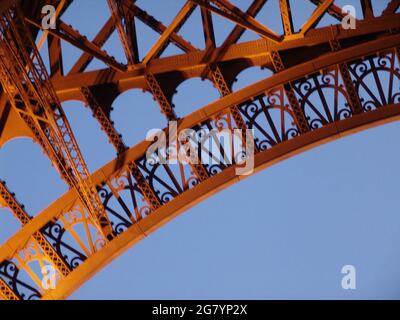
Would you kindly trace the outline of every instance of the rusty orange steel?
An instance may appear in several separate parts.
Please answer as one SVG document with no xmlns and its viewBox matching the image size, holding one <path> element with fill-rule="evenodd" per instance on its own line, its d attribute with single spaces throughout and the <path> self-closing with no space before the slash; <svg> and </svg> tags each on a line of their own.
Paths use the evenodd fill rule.
<svg viewBox="0 0 400 320">
<path fill-rule="evenodd" d="M 218 163 L 160 164 L 147 161 L 146 152 L 152 142 L 144 141 L 130 148 L 126 145 L 110 119 L 113 102 L 122 93 L 133 88 L 139 88 L 152 94 L 166 120 L 177 121 L 178 130 L 191 129 L 197 134 L 213 129 L 252 129 L 251 141 L 254 146 L 254 173 L 282 160 L 314 147 L 352 133 L 400 119 L 400 72 L 399 65 L 400 31 L 399 1 L 391 0 L 381 14 L 376 15 L 371 0 L 360 0 L 362 11 L 354 21 L 356 28 L 346 28 L 342 21 L 354 18 L 342 10 L 334 0 L 297 0 L 314 4 L 315 10 L 299 29 L 294 26 L 292 16 L 296 14 L 288 0 L 279 0 L 279 11 L 273 14 L 281 19 L 283 34 L 278 34 L 256 16 L 268 0 L 252 0 L 245 12 L 227 0 L 185 0 L 168 26 L 157 19 L 157 12 L 148 13 L 134 0 L 104 0 L 109 9 L 109 17 L 92 40 L 84 36 L 85 30 L 78 30 L 62 21 L 74 0 L 36 0 L 32 1 L 6 0 L 0 2 L 0 147 L 13 138 L 30 137 L 39 144 L 70 190 L 32 218 L 8 188 L 5 181 L 0 181 L 0 206 L 8 208 L 21 223 L 21 228 L 0 247 L 0 299 L 64 299 L 99 270 L 137 242 L 190 207 L 245 177 L 236 174 L 236 169 L 242 165 L 235 160 Z M 83 101 L 91 111 L 115 150 L 116 158 L 95 172 L 89 172 L 61 103 L 71 99 Z M 176 87 L 186 80 L 195 77 L 209 79 L 220 93 L 220 99 L 184 117 L 176 112 L 172 100 Z M 204 48 L 200 49 L 178 33 L 196 9 L 201 15 L 200 27 L 204 35 Z M 270 69 L 273 75 L 233 92 L 232 86 L 239 72 L 254 66 Z M 160 35 L 147 52 L 141 57 L 135 24 L 139 20 Z M 118 35 L 127 62 L 116 61 L 102 47 L 114 32 Z M 216 45 L 213 18 L 217 15 L 230 22 L 234 28 L 220 45 Z M 54 267 L 58 281 L 56 288 L 43 287 L 38 269 L 44 262 Z M 82 51 L 71 69 L 64 72 L 62 42 L 66 42 Z M 55 28 L 43 28 L 42 7 L 52 5 L 56 9 Z M 240 42 L 241 37 L 245 31 L 256 33 L 258 40 Z M 86 70 L 93 60 L 100 60 L 107 67 L 97 70 Z M 167 46 L 177 46 L 183 53 L 178 55 L 165 56 Z M 330 16 L 337 20 L 337 25 L 324 26 L 321 22 L 324 16 Z M 38 52 L 45 43 L 48 47 L 48 62 Z M 113 198 L 120 206 L 109 209 Z M 121 196 L 129 194 L 129 204 Z M 85 232 L 75 232 L 77 226 Z"/>
</svg>

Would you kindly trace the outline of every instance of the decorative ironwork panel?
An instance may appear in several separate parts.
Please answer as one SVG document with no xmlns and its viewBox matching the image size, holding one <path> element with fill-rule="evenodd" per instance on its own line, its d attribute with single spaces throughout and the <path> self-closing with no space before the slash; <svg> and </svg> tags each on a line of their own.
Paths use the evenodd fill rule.
<svg viewBox="0 0 400 320">
<path fill-rule="evenodd" d="M 39 1 L 21 1 L 4 4 L 0 21 L 0 72 L 4 98 L 18 115 L 17 120 L 3 113 L 4 121 L 16 121 L 5 126 L 1 138 L 26 135 L 27 127 L 73 191 L 73 204 L 68 207 L 56 205 L 60 212 L 51 212 L 51 220 L 43 220 L 50 212 L 31 218 L 4 188 L 1 197 L 24 226 L 32 222 L 43 226 L 28 235 L 11 239 L 9 248 L 17 248 L 10 254 L 7 250 L 0 263 L 0 298 L 39 299 L 49 293 L 43 269 L 51 266 L 56 280 L 67 281 L 71 271 L 85 279 L 87 270 L 96 271 L 96 259 L 88 259 L 117 239 L 127 240 L 119 235 L 128 232 L 132 226 L 147 218 L 169 203 L 175 208 L 174 199 L 190 190 L 196 191 L 188 195 L 189 201 L 197 202 L 199 192 L 208 192 L 210 185 L 206 183 L 204 188 L 193 190 L 213 176 L 218 184 L 226 181 L 216 176 L 225 170 L 226 175 L 221 177 L 233 180 L 230 169 L 239 167 L 246 157 L 248 142 L 255 142 L 256 165 L 261 167 L 268 158 L 268 152 L 281 144 L 285 144 L 276 151 L 291 152 L 297 138 L 299 143 L 320 142 L 325 136 L 317 131 L 331 124 L 329 133 L 367 120 L 377 121 L 385 117 L 392 119 L 400 103 L 400 83 L 398 1 L 391 1 L 380 17 L 374 17 L 375 8 L 371 1 L 363 1 L 367 6 L 363 20 L 355 30 L 340 31 L 340 24 L 345 15 L 335 1 L 309 0 L 317 7 L 297 31 L 293 24 L 296 12 L 288 0 L 280 0 L 276 16 L 282 21 L 283 30 L 279 35 L 270 28 L 270 20 L 263 24 L 256 15 L 267 1 L 253 1 L 245 12 L 228 1 L 194 0 L 184 6 L 169 24 L 165 25 L 132 1 L 110 1 L 110 17 L 91 42 L 82 32 L 62 22 L 63 14 L 74 1 L 51 1 L 57 7 L 57 28 L 36 33 L 42 27 Z M 108 109 L 116 95 L 133 88 L 150 91 L 167 119 L 188 127 L 171 138 L 170 131 L 155 141 L 156 146 L 165 139 L 164 146 L 147 150 L 148 154 L 136 154 L 141 147 L 128 151 L 108 116 Z M 59 100 L 81 99 L 83 94 L 124 165 L 113 172 L 103 171 L 108 177 L 89 173 Z M 184 119 L 178 118 L 171 103 L 173 94 L 182 82 L 193 77 L 210 78 L 223 98 Z M 239 72 L 253 66 L 272 68 L 275 74 L 269 79 L 232 93 L 230 87 Z M 206 39 L 204 52 L 179 33 L 197 5 L 204 19 L 199 20 Z M 133 16 L 160 35 L 141 59 L 138 55 L 143 44 L 132 23 Z M 212 39 L 216 37 L 210 14 L 218 14 L 236 26 L 218 48 Z M 102 49 L 116 27 L 127 58 L 126 65 L 117 61 Z M 63 74 L 63 41 L 84 51 L 68 74 Z M 259 40 L 237 43 L 246 30 L 259 35 Z M 86 70 L 93 58 L 102 61 L 107 69 Z M 321 26 L 327 14 L 338 20 L 338 26 Z M 48 63 L 44 63 L 39 51 L 44 42 L 48 45 Z M 183 50 L 183 54 L 167 57 L 173 50 L 166 50 L 171 43 Z M 122 248 L 110 245 L 105 253 Z M 390 113 L 378 110 L 390 106 Z M 48 77 L 46 64 L 53 72 Z M 87 263 L 87 268 L 78 268 Z"/>
<path fill-rule="evenodd" d="M 349 69 L 361 102 L 364 111 L 371 111 L 389 104 L 400 103 L 400 95 L 399 91 L 400 87 L 400 75 L 399 62 L 395 48 L 391 50 L 374 56 L 365 57 L 367 58 L 349 64 Z"/>
<path fill-rule="evenodd" d="M 350 105 L 347 96 L 345 87 L 340 75 L 339 68 L 336 66 L 332 68 L 323 70 L 321 73 L 311 75 L 306 79 L 301 79 L 294 82 L 294 89 L 298 98 L 299 103 L 305 114 L 309 123 L 311 129 L 318 129 L 324 125 L 350 117 L 352 113 Z"/>
<path fill-rule="evenodd" d="M 183 192 L 193 187 L 200 182 L 193 172 L 191 166 L 177 161 L 176 156 L 176 151 L 171 152 L 165 149 L 163 150 L 159 150 L 158 154 L 154 154 L 154 160 L 143 157 L 135 162 L 152 189 L 163 204 L 168 202 Z M 160 153 L 164 153 L 163 158 L 166 159 L 163 164 L 160 160 Z"/>
<path fill-rule="evenodd" d="M 0 277 L 13 291 L 20 299 L 29 300 L 40 299 L 42 295 L 30 278 L 31 277 L 23 276 L 15 263 L 13 261 L 5 260 L 0 263 Z"/>
<path fill-rule="evenodd" d="M 142 192 L 132 176 L 131 172 L 128 170 L 124 170 L 124 171 L 105 183 L 102 187 L 98 189 L 99 194 L 107 213 L 113 227 L 114 234 L 119 234 L 123 232 L 133 224 L 150 214 L 152 210 L 143 196 Z"/>
<path fill-rule="evenodd" d="M 75 269 L 91 255 L 104 246 L 106 242 L 104 238 L 92 222 L 86 210 L 78 200 L 77 203 L 70 209 L 58 217 L 56 221 L 51 221 L 42 228 L 41 232 L 52 245 L 59 255 L 64 259 L 71 269 Z"/>
</svg>

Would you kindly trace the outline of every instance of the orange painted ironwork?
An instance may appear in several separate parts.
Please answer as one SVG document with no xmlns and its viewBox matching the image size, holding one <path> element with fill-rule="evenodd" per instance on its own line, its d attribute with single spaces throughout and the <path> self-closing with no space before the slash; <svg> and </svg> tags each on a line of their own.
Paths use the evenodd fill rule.
<svg viewBox="0 0 400 320">
<path fill-rule="evenodd" d="M 293 23 L 294 12 L 290 1 L 279 0 L 279 12 L 273 13 L 281 19 L 283 34 L 278 34 L 256 17 L 267 0 L 252 0 L 247 10 L 242 10 L 227 0 L 186 0 L 169 25 L 164 24 L 133 1 L 121 0 L 106 0 L 110 16 L 92 40 L 84 36 L 84 30 L 77 30 L 63 22 L 63 16 L 74 0 L 38 0 L 32 1 L 6 0 L 0 2 L 0 147 L 14 137 L 29 136 L 39 143 L 69 187 L 69 191 L 32 218 L 4 183 L 0 182 L 0 205 L 9 209 L 21 223 L 21 229 L 0 247 L 0 299 L 64 299 L 104 266 L 140 240 L 190 207 L 243 178 L 234 172 L 240 165 L 235 159 L 215 164 L 166 164 L 148 163 L 146 155 L 150 142 L 144 141 L 131 148 L 127 147 L 110 119 L 111 103 L 122 93 L 133 88 L 140 88 L 152 94 L 166 120 L 177 120 L 178 130 L 191 129 L 198 133 L 212 129 L 252 129 L 254 146 L 254 172 L 316 146 L 365 129 L 400 119 L 400 63 L 399 59 L 400 37 L 399 1 L 391 0 L 380 16 L 375 16 L 372 1 L 362 0 L 362 17 L 357 17 L 357 29 L 343 30 L 341 22 L 345 15 L 333 0 L 298 0 L 315 4 L 315 9 L 297 31 Z M 89 172 L 60 102 L 70 99 L 82 100 L 90 109 L 116 151 L 117 158 L 95 172 Z M 194 77 L 206 78 L 212 82 L 221 95 L 220 99 L 184 117 L 176 113 L 171 100 L 179 83 Z M 234 92 L 231 86 L 241 71 L 254 65 L 270 69 L 274 75 Z M 197 48 L 178 33 L 195 10 L 199 10 L 202 18 L 199 27 L 204 35 L 204 49 Z M 140 50 L 135 21 L 141 21 L 160 35 L 143 57 L 139 57 Z M 110 56 L 102 47 L 114 32 L 118 34 L 126 60 L 125 64 Z M 39 37 L 42 16 L 41 9 L 47 3 L 57 8 L 56 28 L 47 30 Z M 235 26 L 219 47 L 216 43 L 213 20 L 217 14 Z M 42 288 L 42 276 L 33 265 L 53 265 L 58 281 L 55 289 Z M 62 42 L 67 42 L 83 52 L 68 72 L 64 73 Z M 320 26 L 323 15 L 330 15 L 339 22 L 333 26 Z M 258 40 L 238 42 L 245 30 L 260 36 Z M 96 58 L 107 67 L 89 72 L 87 67 Z M 183 51 L 181 55 L 163 56 L 170 44 Z M 48 63 L 44 62 L 38 50 L 46 42 L 48 47 Z M 220 149 L 220 158 L 224 158 L 226 150 Z M 122 195 L 127 193 L 130 198 L 128 204 Z M 371 80 L 376 90 L 371 91 Z"/>
</svg>

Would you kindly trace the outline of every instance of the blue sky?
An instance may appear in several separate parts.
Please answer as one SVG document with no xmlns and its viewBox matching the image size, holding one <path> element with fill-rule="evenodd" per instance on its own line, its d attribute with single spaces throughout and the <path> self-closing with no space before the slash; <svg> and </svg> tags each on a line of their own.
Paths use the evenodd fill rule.
<svg viewBox="0 0 400 320">
<path fill-rule="evenodd" d="M 225 190 L 186 212 L 142 241 L 93 277 L 72 295 L 71 299 L 174 299 L 207 298 L 268 299 L 319 298 L 323 299 L 400 298 L 400 218 L 397 199 L 400 125 L 396 122 L 327 144 L 280 163 Z M 38 146 L 28 139 L 17 139 L 8 143 L 0 149 L 0 176 L 16 194 L 32 216 L 38 213 L 67 189 Z M 128 145 L 132 145 L 144 139 L 148 129 L 166 126 L 166 122 L 151 96 L 138 90 L 132 90 L 121 95 L 115 102 L 112 117 Z M 68 101 L 63 104 L 91 172 L 115 157 L 115 153 L 88 109 L 76 101 Z M 106 19 L 106 1 L 77 0 L 63 19 L 92 38 Z M 184 115 L 218 98 L 218 94 L 211 84 L 196 78 L 181 84 L 173 101 L 178 115 Z M 181 1 L 142 1 L 137 3 L 166 23 L 175 15 Z M 7 210 L 0 209 L 0 243 L 4 242 L 20 226 Z M 357 290 L 343 290 L 341 286 L 341 267 L 348 264 L 355 265 L 357 272 Z M 275 13 L 271 15 L 279 0 L 269 0 L 267 8 L 260 13 L 260 20 L 279 33 L 281 27 Z M 195 14 L 182 33 L 198 46 L 202 47 L 199 17 Z M 254 68 L 240 74 L 234 90 L 269 75 L 267 71 Z M 311 12 L 314 6 L 300 5 L 304 0 L 292 1 L 295 9 L 302 9 L 295 19 L 295 24 L 300 26 Z M 232 25 L 216 17 L 217 41 L 221 42 Z M 107 51 L 123 61 L 123 56 L 115 34 L 106 46 Z M 148 49 L 156 36 L 141 25 L 142 47 Z M 65 45 L 68 55 L 64 57 L 66 68 L 70 67 L 80 52 Z M 335 1 L 340 5 L 355 3 L 357 10 L 359 1 Z M 242 8 L 246 8 L 250 1 L 233 1 Z M 244 40 L 256 39 L 253 34 L 244 34 Z M 101 62 L 94 62 L 90 69 L 102 67 Z M 167 54 L 180 53 L 175 49 L 169 48 Z M 377 1 L 383 9 L 388 1 Z M 325 24 L 334 23 L 326 18 Z"/>
</svg>

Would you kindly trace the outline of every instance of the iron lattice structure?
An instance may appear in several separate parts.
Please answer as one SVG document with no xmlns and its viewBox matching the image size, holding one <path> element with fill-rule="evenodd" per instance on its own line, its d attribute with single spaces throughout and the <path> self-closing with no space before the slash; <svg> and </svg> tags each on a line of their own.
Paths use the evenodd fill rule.
<svg viewBox="0 0 400 320">
<path fill-rule="evenodd" d="M 151 92 L 166 120 L 178 120 L 179 129 L 191 128 L 200 134 L 205 129 L 254 129 L 255 172 L 288 157 L 341 136 L 399 119 L 400 115 L 399 60 L 400 29 L 399 0 L 392 0 L 378 17 L 374 12 L 373 0 L 360 0 L 363 17 L 358 17 L 356 29 L 345 30 L 340 26 L 344 15 L 334 0 L 296 0 L 314 3 L 315 9 L 298 31 L 294 26 L 290 0 L 269 0 L 279 2 L 279 11 L 272 14 L 280 16 L 284 32 L 278 35 L 256 17 L 268 0 L 251 0 L 245 12 L 227 0 L 183 0 L 183 6 L 169 25 L 165 25 L 133 0 L 107 0 L 110 11 L 108 20 L 92 40 L 85 38 L 83 30 L 77 30 L 63 22 L 63 15 L 74 0 L 23 1 L 5 0 L 0 3 L 0 71 L 2 88 L 0 102 L 0 145 L 15 137 L 28 136 L 37 141 L 71 189 L 45 210 L 31 217 L 2 181 L 0 185 L 0 205 L 9 208 L 21 224 L 21 229 L 0 247 L 0 299 L 65 298 L 92 275 L 122 252 L 191 206 L 240 179 L 235 173 L 236 163 L 184 165 L 148 163 L 144 155 L 150 143 L 145 141 L 131 148 L 127 147 L 110 119 L 111 103 L 127 89 L 138 88 Z M 84 101 L 115 148 L 118 157 L 95 172 L 90 174 L 60 102 L 71 99 Z M 171 98 L 179 84 L 193 76 L 210 80 L 220 92 L 220 99 L 185 117 L 176 114 Z M 201 51 L 178 33 L 194 10 L 200 10 L 205 46 Z M 253 66 L 260 66 L 273 70 L 273 75 L 232 93 L 232 84 L 240 71 Z M 134 23 L 139 20 L 161 35 L 144 57 L 139 57 L 138 38 Z M 101 49 L 113 32 L 117 32 L 128 63 L 121 63 Z M 220 46 L 216 45 L 213 23 L 216 14 L 236 25 Z M 83 52 L 68 73 L 64 73 L 62 42 L 66 41 Z M 42 17 L 41 10 L 47 3 L 57 8 L 56 28 L 47 30 L 39 37 Z M 56 289 L 43 289 L 39 265 L 51 264 L 57 272 L 58 284 Z M 43 37 L 47 37 L 49 71 L 38 51 L 43 42 Z M 260 40 L 238 43 L 246 29 L 256 33 Z M 103 70 L 87 71 L 87 67 L 94 58 L 108 65 Z M 161 57 L 169 44 L 177 46 L 184 54 Z M 318 24 L 326 14 L 338 20 L 337 25 L 323 27 Z"/>
</svg>

